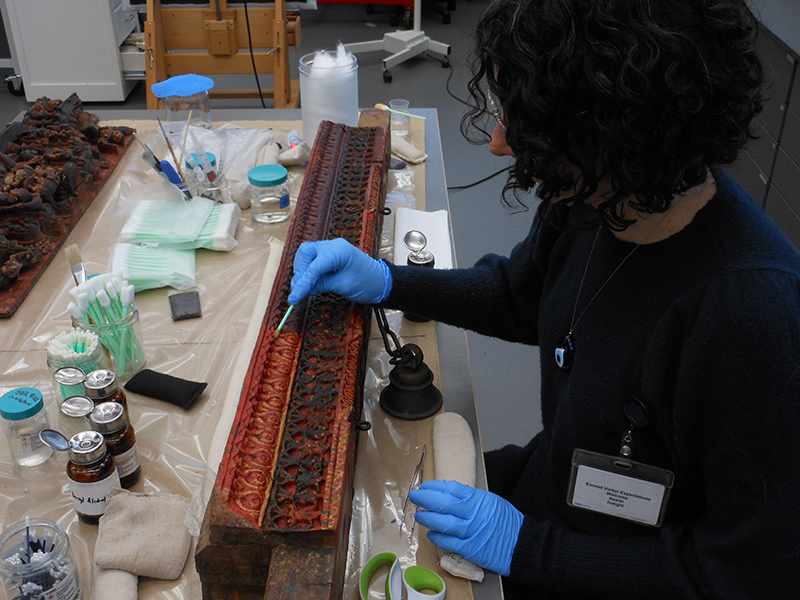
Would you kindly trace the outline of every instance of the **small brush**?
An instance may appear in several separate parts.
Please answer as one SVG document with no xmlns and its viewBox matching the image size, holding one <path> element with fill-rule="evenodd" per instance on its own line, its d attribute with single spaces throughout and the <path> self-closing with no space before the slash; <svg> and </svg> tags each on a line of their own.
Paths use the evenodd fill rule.
<svg viewBox="0 0 800 600">
<path fill-rule="evenodd" d="M 72 275 L 77 286 L 87 281 L 87 274 L 77 243 L 65 248 L 65 253 L 71 269 Z"/>
<path fill-rule="evenodd" d="M 425 117 L 411 114 L 406 112 L 398 111 L 390 108 L 386 105 L 381 103 L 375 105 L 376 109 L 388 111 L 393 113 L 402 115 L 414 118 L 417 118 L 425 120 Z"/>
<path fill-rule="evenodd" d="M 275 331 L 273 333 L 273 339 L 277 339 L 279 336 L 281 330 L 288 318 L 294 307 L 294 304 L 290 304 L 286 312 Z"/>
</svg>

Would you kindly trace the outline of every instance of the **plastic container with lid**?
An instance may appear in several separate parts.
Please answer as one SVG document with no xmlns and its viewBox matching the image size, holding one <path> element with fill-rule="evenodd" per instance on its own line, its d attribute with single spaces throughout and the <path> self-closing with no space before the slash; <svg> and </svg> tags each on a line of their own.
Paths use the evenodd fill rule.
<svg viewBox="0 0 800 600">
<path fill-rule="evenodd" d="M 253 221 L 263 224 L 276 224 L 287 220 L 291 213 L 290 198 L 287 182 L 288 172 L 285 167 L 278 165 L 259 165 L 248 172 L 251 194 L 251 214 Z"/>
<path fill-rule="evenodd" d="M 75 509 L 81 521 L 90 524 L 97 524 L 105 511 L 107 494 L 112 488 L 121 487 L 120 480 L 114 459 L 108 449 L 102 434 L 95 431 L 85 431 L 76 434 L 70 438 L 67 451 L 69 458 L 66 470 Z"/>
<path fill-rule="evenodd" d="M 128 418 L 126 394 L 123 389 L 119 386 L 116 374 L 112 371 L 107 369 L 100 369 L 92 372 L 87 375 L 83 383 L 84 395 L 91 399 L 96 406 L 102 403 L 111 401 L 121 403 L 125 409 L 125 417 Z"/>
<path fill-rule="evenodd" d="M 46 461 L 52 454 L 52 449 L 45 445 L 39 438 L 39 431 L 49 427 L 48 416 L 44 406 L 41 392 L 37 388 L 25 387 L 12 390 L 0 397 L 0 414 L 2 418 L 3 426 L 12 456 L 18 465 L 27 467 L 38 465 Z"/>
<path fill-rule="evenodd" d="M 192 118 L 191 125 L 199 125 L 205 128 L 210 128 L 212 122 L 209 107 L 209 96 L 208 92 L 214 85 L 214 79 L 195 74 L 182 74 L 152 85 L 151 90 L 156 97 L 164 99 L 168 122 L 180 123 L 185 124 L 191 110 Z"/>
<path fill-rule="evenodd" d="M 89 416 L 92 429 L 103 435 L 109 450 L 114 457 L 119 474 L 121 484 L 123 488 L 128 488 L 138 481 L 141 473 L 141 463 L 138 452 L 134 430 L 127 420 L 123 406 L 116 402 L 106 402 L 96 406 Z"/>
<path fill-rule="evenodd" d="M 82 596 L 78 570 L 71 552 L 69 537 L 59 524 L 49 519 L 39 518 L 31 518 L 16 523 L 5 529 L 0 537 L 0 577 L 5 587 L 8 598 L 24 598 L 28 600 L 77 600 Z M 20 595 L 23 588 L 29 592 Z"/>
</svg>

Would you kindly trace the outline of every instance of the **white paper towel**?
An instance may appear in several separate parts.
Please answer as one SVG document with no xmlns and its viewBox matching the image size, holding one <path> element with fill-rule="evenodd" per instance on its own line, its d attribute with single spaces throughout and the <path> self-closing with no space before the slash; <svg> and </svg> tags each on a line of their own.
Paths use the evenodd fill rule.
<svg viewBox="0 0 800 600">
<path fill-rule="evenodd" d="M 447 211 L 426 212 L 402 207 L 396 210 L 394 232 L 394 264 L 405 265 L 409 251 L 403 243 L 403 237 L 409 230 L 416 230 L 421 232 L 427 237 L 427 245 L 425 249 L 433 254 L 435 262 L 435 268 L 448 269 L 453 268 L 449 225 Z"/>
</svg>

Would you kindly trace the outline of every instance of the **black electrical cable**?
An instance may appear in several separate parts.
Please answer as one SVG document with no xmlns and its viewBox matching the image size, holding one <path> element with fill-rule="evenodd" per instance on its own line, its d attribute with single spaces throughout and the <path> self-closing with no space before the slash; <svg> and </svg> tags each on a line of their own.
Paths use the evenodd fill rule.
<svg viewBox="0 0 800 600">
<path fill-rule="evenodd" d="M 259 80 L 254 57 L 249 19 L 247 2 L 243 2 L 246 21 L 246 25 L 248 36 L 249 50 L 255 78 L 259 94 L 259 97 L 263 108 L 267 108 L 265 104 L 262 91 Z"/>
<path fill-rule="evenodd" d="M 455 191 L 467 189 L 476 186 L 489 180 L 505 172 L 510 170 L 513 166 L 508 166 L 482 179 L 477 181 L 470 184 L 459 186 L 451 186 L 447 187 L 447 191 Z"/>
<path fill-rule="evenodd" d="M 441 63 L 450 70 L 446 82 L 446 91 L 453 99 L 466 106 L 471 108 L 473 105 L 467 101 L 455 95 L 450 88 L 450 82 L 454 73 L 453 67 L 450 63 L 440 59 L 426 52 L 426 56 Z M 499 175 L 504 172 L 508 171 L 513 167 L 509 166 L 502 169 L 484 178 L 474 182 L 473 183 L 460 186 L 453 186 L 447 187 L 447 191 L 455 191 L 467 189 L 476 186 L 489 180 Z"/>
</svg>

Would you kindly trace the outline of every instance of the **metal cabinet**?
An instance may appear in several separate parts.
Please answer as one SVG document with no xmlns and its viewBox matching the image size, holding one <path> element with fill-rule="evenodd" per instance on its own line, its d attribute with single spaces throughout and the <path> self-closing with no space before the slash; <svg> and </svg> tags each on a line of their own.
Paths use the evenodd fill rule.
<svg viewBox="0 0 800 600">
<path fill-rule="evenodd" d="M 12 32 L 15 50 L 28 101 L 34 101 L 40 97 L 64 98 L 76 91 L 84 101 L 123 101 L 137 81 L 124 78 L 120 53 L 122 44 L 130 33 L 139 29 L 138 12 L 117 0 L 5 0 L 8 25 Z"/>
</svg>

